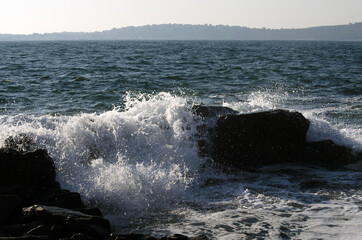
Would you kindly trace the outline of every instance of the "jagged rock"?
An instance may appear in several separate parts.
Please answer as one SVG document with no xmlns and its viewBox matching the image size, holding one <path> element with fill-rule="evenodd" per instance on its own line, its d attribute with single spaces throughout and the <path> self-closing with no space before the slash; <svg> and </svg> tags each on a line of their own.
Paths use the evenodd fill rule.
<svg viewBox="0 0 362 240">
<path fill-rule="evenodd" d="M 228 114 L 229 115 L 234 115 L 238 114 L 238 112 L 232 109 L 227 107 L 217 106 L 209 106 L 193 105 L 192 107 L 192 111 L 195 115 L 203 117 L 214 117 Z"/>
<path fill-rule="evenodd" d="M 286 110 L 273 110 L 271 111 L 238 115 L 229 115 L 221 116 L 218 120 L 215 129 L 215 136 L 212 140 L 212 145 L 213 149 L 212 156 L 215 161 L 224 165 L 232 166 L 244 169 L 250 169 L 268 164 L 284 163 L 301 159 L 305 145 L 306 133 L 309 127 L 310 123 L 303 115 L 297 112 L 290 112 Z"/>
<path fill-rule="evenodd" d="M 46 150 L 39 149 L 32 152 L 22 153 L 9 148 L 0 149 L 0 185 L 35 185 L 39 187 L 49 186 L 53 186 L 57 184 L 55 180 L 55 169 L 54 164 L 48 154 Z"/>
<path fill-rule="evenodd" d="M 77 233 L 83 233 L 88 235 L 96 239 L 105 239 L 109 235 L 110 231 L 110 225 L 109 221 L 103 218 L 86 214 L 77 211 L 56 207 L 35 205 L 30 207 L 22 209 L 25 216 L 26 215 L 33 216 L 40 219 L 49 225 L 53 225 L 51 228 L 51 232 L 59 234 L 59 235 L 55 237 L 68 237 L 68 238 Z M 57 231 L 53 230 L 56 229 Z"/>
<path fill-rule="evenodd" d="M 336 169 L 340 168 L 345 165 L 350 164 L 356 163 L 357 159 L 352 153 L 352 149 L 342 146 L 337 145 L 331 140 L 325 140 L 323 141 L 311 142 L 307 143 L 306 147 L 305 156 L 305 160 L 306 162 L 314 164 L 325 167 L 329 169 Z"/>
</svg>

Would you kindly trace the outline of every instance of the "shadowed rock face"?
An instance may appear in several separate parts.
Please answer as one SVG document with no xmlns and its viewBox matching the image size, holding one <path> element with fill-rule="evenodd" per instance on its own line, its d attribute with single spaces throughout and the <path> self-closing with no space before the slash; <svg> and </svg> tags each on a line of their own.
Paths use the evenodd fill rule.
<svg viewBox="0 0 362 240">
<path fill-rule="evenodd" d="M 297 112 L 291 112 L 284 110 L 275 110 L 271 111 L 248 114 L 236 115 L 225 115 L 220 117 L 217 122 L 215 129 L 215 136 L 212 141 L 212 147 L 213 149 L 212 156 L 215 161 L 222 164 L 231 165 L 243 169 L 250 169 L 264 165 L 288 162 L 292 160 L 301 160 L 302 155 L 305 145 L 306 133 L 309 127 L 310 123 L 303 115 Z"/>
<path fill-rule="evenodd" d="M 217 106 L 207 106 L 196 105 L 192 106 L 192 112 L 196 115 L 206 118 L 214 117 L 227 114 L 230 115 L 236 115 L 238 112 L 232 109 L 227 107 Z"/>
<path fill-rule="evenodd" d="M 39 149 L 32 152 L 22 153 L 15 150 L 8 148 L 0 149 L 0 185 L 19 184 L 27 185 L 48 186 L 55 184 L 55 170 L 54 163 L 48 155 L 46 150 Z"/>
<path fill-rule="evenodd" d="M 355 163 L 361 160 L 362 153 L 353 154 L 351 149 L 347 147 L 336 145 L 332 140 L 328 140 L 313 142 L 306 142 L 306 133 L 309 127 L 310 123 L 301 113 L 284 110 L 274 110 L 264 112 L 236 115 L 223 115 L 218 120 L 214 132 L 214 136 L 211 137 L 211 156 L 215 161 L 223 166 L 231 166 L 246 170 L 250 170 L 254 168 L 270 164 L 276 164 L 292 162 L 304 162 L 325 167 L 331 170 L 340 169 L 346 165 Z"/>
<path fill-rule="evenodd" d="M 108 220 L 102 217 L 101 211 L 97 208 L 85 208 L 78 193 L 68 191 L 60 188 L 59 184 L 55 178 L 55 170 L 53 162 L 45 150 L 40 149 L 30 152 L 24 152 L 15 145 L 14 149 L 8 148 L 0 149 L 0 239 L 61 239 L 65 240 L 69 239 L 94 240 L 139 239 L 157 239 L 147 235 L 136 235 L 128 234 L 122 235 L 110 234 L 110 224 Z M 206 240 L 208 238 L 188 238 L 182 235 L 176 235 L 162 238 L 163 239 L 202 239 Z"/>
<path fill-rule="evenodd" d="M 307 143 L 304 158 L 306 162 L 322 166 L 332 170 L 340 168 L 346 165 L 355 163 L 360 160 L 360 154 L 354 155 L 352 153 L 352 149 L 348 148 L 348 147 L 336 145 L 332 140 L 322 140 L 324 141 L 311 142 Z"/>
</svg>

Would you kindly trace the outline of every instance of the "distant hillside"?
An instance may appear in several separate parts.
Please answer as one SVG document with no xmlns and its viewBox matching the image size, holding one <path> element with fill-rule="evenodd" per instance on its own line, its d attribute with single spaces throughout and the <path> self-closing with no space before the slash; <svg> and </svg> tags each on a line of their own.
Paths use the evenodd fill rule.
<svg viewBox="0 0 362 240">
<path fill-rule="evenodd" d="M 234 26 L 216 25 L 194 25 L 172 24 L 150 25 L 138 27 L 130 27 L 116 28 L 99 32 L 93 32 L 89 33 L 81 32 L 71 32 L 53 33 L 22 35 L 0 34 L 0 41 L 38 41 L 61 40 L 318 40 L 341 41 L 362 41 L 362 22 L 345 25 L 315 27 L 299 29 L 260 29 Z"/>
</svg>

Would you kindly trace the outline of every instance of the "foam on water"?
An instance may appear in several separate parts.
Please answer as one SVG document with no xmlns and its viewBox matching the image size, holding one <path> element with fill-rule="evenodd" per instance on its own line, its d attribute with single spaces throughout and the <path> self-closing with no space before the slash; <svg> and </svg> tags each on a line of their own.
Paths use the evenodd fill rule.
<svg viewBox="0 0 362 240">
<path fill-rule="evenodd" d="M 100 114 L 82 114 L 75 116 L 47 116 L 37 117 L 20 115 L 12 117 L 3 116 L 1 120 L 1 143 L 9 136 L 24 133 L 31 136 L 37 147 L 47 149 L 51 157 L 54 158 L 58 174 L 58 179 L 63 187 L 80 193 L 88 201 L 104 204 L 106 208 L 124 209 L 122 208 L 139 209 L 147 208 L 182 197 L 184 191 L 193 182 L 193 175 L 200 163 L 196 142 L 192 140 L 197 129 L 194 118 L 189 110 L 185 99 L 171 96 L 165 92 L 154 96 L 127 96 L 126 111 L 121 111 L 117 109 Z"/>
<path fill-rule="evenodd" d="M 358 239 L 359 233 L 355 229 L 362 220 L 360 205 L 362 195 L 359 183 L 362 179 L 361 173 L 349 172 L 329 172 L 318 169 L 287 166 L 288 171 L 283 172 L 277 167 L 254 173 L 239 172 L 227 173 L 207 167 L 207 159 L 199 158 L 196 135 L 200 120 L 190 112 L 192 99 L 175 96 L 168 93 L 148 94 L 128 94 L 124 100 L 124 106 L 103 113 L 83 114 L 72 116 L 41 116 L 21 115 L 0 117 L 0 142 L 3 143 L 7 137 L 23 134 L 30 136 L 36 147 L 47 149 L 55 162 L 58 180 L 63 188 L 79 192 L 87 204 L 99 206 L 111 221 L 116 230 L 122 232 L 137 231 L 146 232 L 159 236 L 171 233 L 180 233 L 188 235 L 204 234 L 217 239 L 237 239 L 241 237 L 277 239 L 285 235 L 298 238 L 340 238 L 343 230 L 352 239 Z M 311 121 L 311 127 L 308 133 L 308 140 L 333 139 L 337 144 L 347 145 L 357 150 L 362 150 L 362 135 L 360 126 L 351 124 L 334 124 L 317 109 L 288 108 L 285 100 L 291 96 L 258 91 L 250 94 L 240 96 L 240 101 L 224 102 L 224 106 L 230 107 L 242 113 L 247 113 L 278 108 L 284 108 L 300 111 Z M 328 183 L 327 189 L 304 190 L 300 189 L 300 183 L 306 179 L 319 179 Z"/>
</svg>

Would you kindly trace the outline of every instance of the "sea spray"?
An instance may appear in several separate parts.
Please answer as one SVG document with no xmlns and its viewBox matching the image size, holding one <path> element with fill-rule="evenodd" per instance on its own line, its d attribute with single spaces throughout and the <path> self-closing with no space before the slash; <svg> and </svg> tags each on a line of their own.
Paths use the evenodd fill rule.
<svg viewBox="0 0 362 240">
<path fill-rule="evenodd" d="M 100 207 L 112 223 L 115 230 L 121 232 L 138 231 L 159 236 L 171 233 L 180 233 L 194 235 L 205 233 L 209 236 L 216 236 L 227 239 L 236 239 L 244 233 L 257 237 L 278 236 L 280 229 L 289 229 L 290 233 L 299 236 L 302 222 L 316 218 L 314 211 L 314 203 L 319 203 L 327 198 L 335 199 L 348 206 L 351 212 L 344 212 L 325 202 L 319 204 L 327 209 L 334 209 L 335 214 L 344 213 L 344 217 L 354 217 L 346 226 L 353 226 L 361 217 L 359 212 L 355 213 L 356 202 L 360 201 L 360 189 L 353 189 L 358 186 L 361 176 L 357 173 L 340 173 L 312 172 L 316 169 L 295 169 L 291 164 L 286 172 L 275 170 L 268 172 L 255 173 L 239 172 L 226 173 L 212 168 L 211 159 L 199 158 L 197 142 L 201 129 L 205 130 L 215 124 L 215 118 L 206 123 L 207 127 L 202 127 L 208 119 L 196 116 L 192 112 L 192 100 L 167 93 L 145 94 L 136 94 L 128 93 L 123 101 L 123 105 L 101 113 L 85 113 L 63 116 L 2 115 L 0 119 L 0 142 L 4 143 L 8 137 L 23 134 L 32 138 L 33 148 L 45 148 L 54 160 L 57 170 L 57 179 L 64 188 L 79 192 L 88 205 Z M 350 146 L 357 150 L 361 148 L 361 133 L 358 125 L 335 125 L 316 110 L 296 108 L 291 110 L 302 112 L 312 122 L 307 139 L 314 140 L 330 138 L 340 144 Z M 248 113 L 285 107 L 284 96 L 259 91 L 245 96 L 243 100 L 234 102 L 224 102 L 223 106 L 228 106 L 242 113 Z M 323 191 L 305 192 L 296 191 L 304 178 L 314 178 L 318 176 L 327 182 L 331 179 L 337 183 L 344 182 L 338 191 L 338 185 Z M 327 211 L 318 224 L 323 225 L 329 216 Z M 318 233 L 319 229 L 312 229 L 302 234 Z M 338 235 L 339 227 L 331 232 Z M 352 229 L 349 234 L 356 236 Z M 293 224 L 286 223 L 285 218 Z"/>
<path fill-rule="evenodd" d="M 185 98 L 175 97 L 168 93 L 162 93 L 151 96 L 126 96 L 126 110 L 116 109 L 99 114 L 81 114 L 73 116 L 43 116 L 39 117 L 29 116 L 15 116 L 2 119 L 2 135 L 0 141 L 4 141 L 9 136 L 24 133 L 32 137 L 36 147 L 47 149 L 55 162 L 57 170 L 57 178 L 63 187 L 80 193 L 86 202 L 98 204 L 106 210 L 115 211 L 140 210 L 154 207 L 173 201 L 178 201 L 182 199 L 185 190 L 192 184 L 194 176 L 202 161 L 199 157 L 195 137 L 197 125 L 196 118 L 191 112 Z"/>
</svg>

